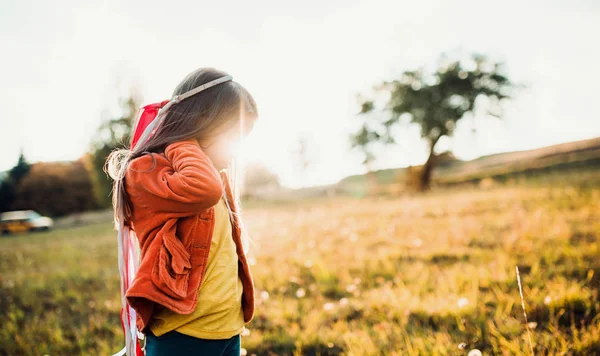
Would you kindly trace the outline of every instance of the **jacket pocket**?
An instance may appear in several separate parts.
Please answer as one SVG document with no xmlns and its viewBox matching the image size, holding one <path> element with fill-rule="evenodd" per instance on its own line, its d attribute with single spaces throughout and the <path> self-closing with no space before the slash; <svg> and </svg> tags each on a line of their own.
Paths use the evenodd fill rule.
<svg viewBox="0 0 600 356">
<path fill-rule="evenodd" d="M 169 296 L 176 299 L 184 299 L 187 295 L 191 266 L 190 260 L 191 256 L 183 244 L 174 233 L 174 231 L 168 231 L 165 233 L 161 232 L 162 236 L 157 236 L 157 238 L 162 238 L 162 244 L 159 251 L 156 262 L 153 267 L 152 276 L 152 282 L 162 291 Z"/>
</svg>

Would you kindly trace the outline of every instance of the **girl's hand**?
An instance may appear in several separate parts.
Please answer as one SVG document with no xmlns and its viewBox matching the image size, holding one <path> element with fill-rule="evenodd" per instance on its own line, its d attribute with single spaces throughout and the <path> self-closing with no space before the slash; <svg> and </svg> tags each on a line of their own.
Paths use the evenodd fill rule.
<svg viewBox="0 0 600 356">
<path fill-rule="evenodd" d="M 143 156 L 131 162 L 126 178 L 126 182 L 129 191 L 137 193 L 131 197 L 139 200 L 140 205 L 157 212 L 170 212 L 178 216 L 195 214 L 217 204 L 222 194 L 222 185 L 220 176 L 209 158 L 201 149 L 197 141 L 193 139 L 170 144 L 165 150 L 165 155 L 149 155 Z"/>
</svg>

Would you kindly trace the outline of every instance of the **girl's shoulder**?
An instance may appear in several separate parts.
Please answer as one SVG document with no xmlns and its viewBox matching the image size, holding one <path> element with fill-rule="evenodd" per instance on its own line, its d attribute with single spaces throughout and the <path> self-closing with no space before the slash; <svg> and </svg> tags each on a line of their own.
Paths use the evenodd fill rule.
<svg viewBox="0 0 600 356">
<path fill-rule="evenodd" d="M 152 171 L 156 167 L 165 165 L 169 163 L 164 153 L 146 153 L 141 156 L 131 160 L 127 168 L 127 174 L 129 174 L 140 171 Z"/>
<path fill-rule="evenodd" d="M 164 152 L 158 153 L 147 153 L 132 160 L 129 164 L 128 171 L 140 171 L 153 170 L 157 167 L 169 166 L 173 165 L 174 156 L 179 156 L 188 152 L 192 152 L 194 156 L 205 156 L 201 151 L 198 141 L 193 139 L 178 141 L 167 145 Z"/>
<path fill-rule="evenodd" d="M 170 164 L 164 153 L 147 153 L 130 161 L 125 173 L 125 181 L 128 189 L 136 189 L 145 186 L 149 182 L 156 180 L 164 169 L 170 169 Z"/>
</svg>

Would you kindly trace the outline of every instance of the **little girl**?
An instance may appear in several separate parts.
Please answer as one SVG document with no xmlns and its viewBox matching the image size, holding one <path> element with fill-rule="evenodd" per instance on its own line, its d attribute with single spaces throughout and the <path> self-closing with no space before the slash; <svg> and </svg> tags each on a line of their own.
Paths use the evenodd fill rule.
<svg viewBox="0 0 600 356">
<path fill-rule="evenodd" d="M 199 69 L 187 76 L 175 89 L 173 100 L 147 106 L 143 110 L 159 112 L 154 118 L 138 118 L 138 128 L 133 136 L 131 150 L 115 152 L 109 157 L 108 169 L 115 180 L 113 198 L 116 219 L 137 235 L 141 252 L 139 267 L 124 295 L 136 321 L 135 326 L 146 335 L 146 356 L 165 355 L 240 355 L 240 334 L 254 315 L 254 287 L 246 256 L 237 206 L 229 178 L 224 170 L 232 160 L 232 145 L 250 132 L 257 116 L 256 104 L 251 95 L 226 73 L 213 69 Z"/>
</svg>

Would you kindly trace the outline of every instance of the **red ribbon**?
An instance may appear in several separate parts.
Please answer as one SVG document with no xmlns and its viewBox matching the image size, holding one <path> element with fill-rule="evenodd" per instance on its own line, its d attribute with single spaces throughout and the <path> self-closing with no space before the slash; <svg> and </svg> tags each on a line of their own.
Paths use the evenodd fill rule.
<svg viewBox="0 0 600 356">
<path fill-rule="evenodd" d="M 131 149 L 133 149 L 147 127 L 156 117 L 160 109 L 166 105 L 170 100 L 166 100 L 159 103 L 155 103 L 147 105 L 139 109 L 136 121 L 136 125 L 132 139 L 131 145 Z"/>
<path fill-rule="evenodd" d="M 156 118 L 161 108 L 162 108 L 171 100 L 166 100 L 159 103 L 155 103 L 147 105 L 139 109 L 135 123 L 134 132 L 132 137 L 130 149 L 133 149 L 150 123 Z M 129 327 L 125 325 L 124 320 L 128 321 L 128 323 L 136 323 L 136 320 L 132 320 L 127 310 L 132 307 L 128 306 L 126 308 L 122 308 L 121 313 L 122 328 L 125 336 L 126 333 L 130 333 Z M 130 254 L 125 252 L 123 256 L 125 273 L 129 274 L 129 263 L 135 263 L 135 261 L 129 261 Z M 135 337 L 135 342 L 136 356 L 144 356 L 144 352 L 141 347 L 139 338 Z M 127 233 L 127 237 L 123 243 L 128 244 L 131 237 L 129 230 L 122 232 Z M 128 282 L 125 282 L 126 289 L 128 287 Z M 124 314 L 127 313 L 126 319 L 124 319 Z M 124 251 L 128 251 L 128 249 L 124 247 Z M 152 132 L 149 137 L 154 133 Z M 131 356 L 135 355 L 127 355 Z"/>
</svg>

